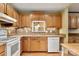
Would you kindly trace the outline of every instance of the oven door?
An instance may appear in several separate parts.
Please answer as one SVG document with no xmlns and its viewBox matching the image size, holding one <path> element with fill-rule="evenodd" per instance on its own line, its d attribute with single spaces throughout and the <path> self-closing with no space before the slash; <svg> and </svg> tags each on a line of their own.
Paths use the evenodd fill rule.
<svg viewBox="0 0 79 59">
<path fill-rule="evenodd" d="M 20 40 L 16 40 L 18 39 L 15 40 L 8 43 L 7 44 L 7 56 L 19 56 L 20 54 Z"/>
</svg>

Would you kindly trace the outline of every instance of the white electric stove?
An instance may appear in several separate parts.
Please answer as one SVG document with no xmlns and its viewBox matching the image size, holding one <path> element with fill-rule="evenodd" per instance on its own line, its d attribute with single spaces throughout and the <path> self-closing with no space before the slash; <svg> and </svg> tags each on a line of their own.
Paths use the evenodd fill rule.
<svg viewBox="0 0 79 59">
<path fill-rule="evenodd" d="M 6 44 L 6 47 L 5 52 L 6 50 L 5 55 L 8 56 L 19 56 L 20 54 L 20 37 L 14 36 L 16 37 L 9 36 L 8 38 L 7 34 L 7 30 L 5 29 L 0 29 L 0 42 L 2 42 Z"/>
</svg>

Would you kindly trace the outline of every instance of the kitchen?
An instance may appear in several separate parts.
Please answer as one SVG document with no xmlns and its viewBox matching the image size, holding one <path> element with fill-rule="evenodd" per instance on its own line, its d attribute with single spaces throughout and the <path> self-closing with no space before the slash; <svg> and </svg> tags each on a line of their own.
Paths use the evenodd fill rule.
<svg viewBox="0 0 79 59">
<path fill-rule="evenodd" d="M 71 19 L 67 16 L 72 12 L 74 11 L 67 10 L 71 7 L 68 6 L 72 6 L 75 4 L 65 3 L 47 3 L 49 4 L 42 3 L 36 4 L 38 3 L 0 3 L 0 56 L 59 56 L 64 55 L 64 53 L 68 55 L 70 55 L 70 52 L 66 51 L 63 51 L 64 44 L 73 43 L 75 43 L 70 40 L 70 34 L 74 35 L 73 34 L 75 33 L 69 33 L 74 31 L 71 30 L 75 29 L 76 31 L 77 27 L 73 24 L 78 24 L 73 22 L 78 22 L 76 21 L 70 21 L 67 19 Z M 79 42 L 78 43 L 79 40 L 77 40 L 77 42 L 74 42 L 78 44 Z M 73 8 L 73 7 L 71 8 L 72 10 Z M 76 29 L 73 28 L 75 28 L 76 27 Z M 71 28 L 72 26 L 72 29 Z"/>
</svg>

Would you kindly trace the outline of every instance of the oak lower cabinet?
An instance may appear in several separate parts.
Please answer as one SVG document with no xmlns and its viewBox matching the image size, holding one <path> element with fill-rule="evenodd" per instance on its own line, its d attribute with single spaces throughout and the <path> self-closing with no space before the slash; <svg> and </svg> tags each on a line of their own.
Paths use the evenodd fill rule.
<svg viewBox="0 0 79 59">
<path fill-rule="evenodd" d="M 70 43 L 75 43 L 75 38 L 73 36 L 69 36 L 68 41 Z"/>
<path fill-rule="evenodd" d="M 30 43 L 31 51 L 47 51 L 47 38 L 45 37 L 31 37 L 31 41 L 30 39 L 31 42 Z"/>
<path fill-rule="evenodd" d="M 21 51 L 30 51 L 30 45 L 29 38 L 27 37 L 22 37 L 21 40 Z"/>
<path fill-rule="evenodd" d="M 79 35 L 69 35 L 68 42 L 71 43 L 79 43 Z"/>
<path fill-rule="evenodd" d="M 29 51 L 40 51 L 40 40 L 36 37 L 31 37 L 30 44 L 30 48 L 31 50 Z"/>
<path fill-rule="evenodd" d="M 40 39 L 40 51 L 47 51 L 48 49 L 48 44 L 47 37 L 43 37 L 41 38 Z"/>
<path fill-rule="evenodd" d="M 4 44 L 0 46 L 0 56 L 5 56 L 5 44 Z"/>
<path fill-rule="evenodd" d="M 45 37 L 24 37 L 20 40 L 22 40 L 22 45 L 21 43 L 22 49 L 22 51 L 28 51 L 26 52 L 31 51 L 47 51 L 47 47 L 48 49 L 47 44 L 47 38 Z"/>
</svg>

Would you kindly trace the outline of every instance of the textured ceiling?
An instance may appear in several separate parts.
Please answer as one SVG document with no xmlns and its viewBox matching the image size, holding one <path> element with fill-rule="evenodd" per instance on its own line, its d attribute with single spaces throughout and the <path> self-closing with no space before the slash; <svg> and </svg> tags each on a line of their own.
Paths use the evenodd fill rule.
<svg viewBox="0 0 79 59">
<path fill-rule="evenodd" d="M 11 5 L 19 11 L 21 12 L 32 11 L 47 11 L 45 12 L 50 11 L 60 11 L 69 6 L 71 4 L 67 3 L 10 3 L 10 5 Z"/>
</svg>

